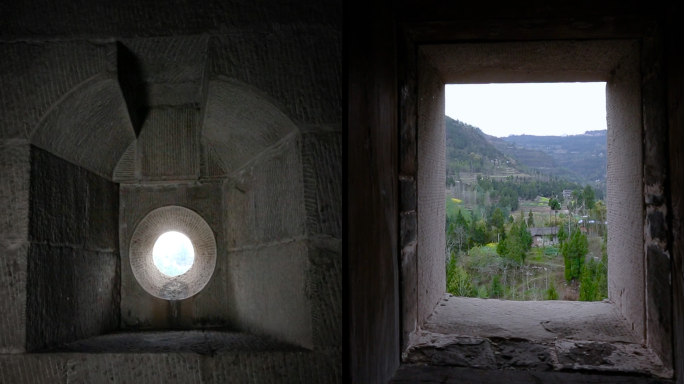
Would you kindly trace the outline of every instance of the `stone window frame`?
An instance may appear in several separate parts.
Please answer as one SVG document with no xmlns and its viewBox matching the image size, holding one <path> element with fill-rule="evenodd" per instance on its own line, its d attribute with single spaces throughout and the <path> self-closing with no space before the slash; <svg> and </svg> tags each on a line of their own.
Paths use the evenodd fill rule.
<svg viewBox="0 0 684 384">
<path fill-rule="evenodd" d="M 631 62 L 639 67 L 640 104 L 639 121 L 642 127 L 642 165 L 636 171 L 641 173 L 641 205 L 639 215 L 643 220 L 639 225 L 643 238 L 643 255 L 632 255 L 642 262 L 644 291 L 643 301 L 644 333 L 643 342 L 656 353 L 666 367 L 672 368 L 672 318 L 667 206 L 667 123 L 662 65 L 662 53 L 659 31 L 655 30 L 645 36 L 632 36 L 631 41 L 638 45 L 638 52 Z M 421 41 L 421 32 L 405 26 L 399 33 L 398 55 L 399 63 L 399 235 L 400 262 L 399 276 L 400 302 L 401 352 L 406 352 L 433 308 L 437 305 L 445 290 L 444 263 L 435 268 L 443 273 L 441 279 L 427 284 L 427 277 L 440 275 L 418 268 L 421 256 L 420 214 L 421 206 L 419 181 L 420 176 L 419 143 L 418 135 L 421 116 L 419 109 L 422 95 L 424 64 L 427 60 L 420 48 L 434 43 L 456 45 L 479 43 L 488 44 L 492 43 L 514 44 L 539 42 L 540 38 L 513 39 L 506 41 L 472 41 L 453 37 L 448 41 Z M 498 71 L 470 72 L 470 82 L 605 81 L 615 75 L 617 67 L 598 76 L 586 72 L 548 67 L 548 71 L 514 72 Z M 599 40 L 620 42 L 619 38 L 609 37 L 585 40 L 589 42 Z M 444 83 L 459 82 L 442 80 L 442 94 Z M 444 227 L 442 214 L 439 228 Z M 550 38 L 559 42 L 570 40 Z M 609 248 L 611 254 L 616 252 Z"/>
</svg>

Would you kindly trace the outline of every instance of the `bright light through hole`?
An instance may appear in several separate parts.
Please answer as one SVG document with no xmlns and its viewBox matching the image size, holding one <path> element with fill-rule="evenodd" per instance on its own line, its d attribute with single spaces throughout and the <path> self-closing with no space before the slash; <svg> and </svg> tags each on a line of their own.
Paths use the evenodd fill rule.
<svg viewBox="0 0 684 384">
<path fill-rule="evenodd" d="M 153 261 L 158 270 L 164 274 L 171 277 L 183 274 L 191 268 L 194 262 L 194 249 L 192 243 L 188 237 L 181 233 L 172 231 L 162 234 L 155 243 L 153 250 Z"/>
</svg>

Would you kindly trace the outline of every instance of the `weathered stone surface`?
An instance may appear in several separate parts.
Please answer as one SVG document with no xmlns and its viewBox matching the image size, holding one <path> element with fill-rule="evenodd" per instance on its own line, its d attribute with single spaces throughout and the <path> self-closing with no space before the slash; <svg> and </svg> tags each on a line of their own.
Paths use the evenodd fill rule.
<svg viewBox="0 0 684 384">
<path fill-rule="evenodd" d="M 196 35 L 194 36 L 179 36 L 124 39 L 122 44 L 132 57 L 131 70 L 135 71 L 135 75 L 139 78 L 140 84 L 133 84 L 133 90 L 145 95 L 144 106 L 200 106 L 202 99 L 202 85 L 207 56 L 208 35 Z"/>
<path fill-rule="evenodd" d="M 308 348 L 313 348 L 312 329 L 312 311 L 308 277 L 310 268 L 307 243 L 302 241 L 296 241 L 258 248 L 253 250 L 236 251 L 229 254 L 229 271 L 232 283 L 231 291 L 235 298 L 236 325 L 243 330 L 272 336 L 278 339 Z"/>
<path fill-rule="evenodd" d="M 96 354 L 74 353 L 47 353 L 24 355 L 0 355 L 0 379 L 3 383 L 76 383 L 80 384 L 95 383 L 153 383 L 157 382 L 170 383 L 192 383 L 200 384 L 277 382 L 294 383 L 306 382 L 327 384 L 341 382 L 341 371 L 338 363 L 340 355 L 324 355 L 303 351 L 254 352 L 241 351 L 213 356 L 205 356 L 193 353 L 106 353 Z"/>
<path fill-rule="evenodd" d="M 225 238 L 227 248 L 232 249 L 239 249 L 256 243 L 256 238 L 254 204 L 253 177 L 250 171 L 242 172 L 233 179 L 226 181 L 223 188 L 224 197 L 224 201 L 226 208 L 226 215 L 224 227 L 226 232 Z"/>
<path fill-rule="evenodd" d="M 554 41 L 490 43 L 480 44 L 458 44 L 428 45 L 420 49 L 427 55 L 432 65 L 439 71 L 445 83 L 474 83 L 562 81 L 605 81 L 607 75 L 617 66 L 618 62 L 634 48 L 635 43 L 631 41 L 593 40 L 595 41 Z"/>
<path fill-rule="evenodd" d="M 473 368 L 443 367 L 428 366 L 420 364 L 406 364 L 401 366 L 390 382 L 391 384 L 410 383 L 434 383 L 457 384 L 463 383 L 476 384 L 502 383 L 515 384 L 536 384 L 543 383 L 566 384 L 661 384 L 672 383 L 672 380 L 640 377 L 627 374 L 621 375 L 614 375 L 560 372 L 544 372 L 509 370 L 485 370 Z"/>
<path fill-rule="evenodd" d="M 404 362 L 409 363 L 420 363 L 438 366 L 456 366 L 460 367 L 493 368 L 496 366 L 496 360 L 489 340 L 482 338 L 451 336 L 437 335 L 433 335 L 427 332 L 421 332 L 416 338 L 414 342 L 404 354 Z"/>
<path fill-rule="evenodd" d="M 264 244 L 276 241 L 301 237 L 306 234 L 306 213 L 304 199 L 304 190 L 302 172 L 302 164 L 300 155 L 301 141 L 298 139 L 285 142 L 268 157 L 258 161 L 252 168 L 253 182 L 255 226 L 255 239 L 258 244 Z"/>
<path fill-rule="evenodd" d="M 17 138 L 28 138 L 34 128 L 44 117 L 51 107 L 80 84 L 98 74 L 114 70 L 114 44 L 97 44 L 84 41 L 58 42 L 36 42 L 6 43 L 0 45 L 0 87 L 3 91 L 0 107 L 0 131 L 2 139 Z"/>
<path fill-rule="evenodd" d="M 131 182 L 140 178 L 140 173 L 137 169 L 137 150 L 137 141 L 133 141 L 129 146 L 119 160 L 113 174 L 112 180 L 116 182 Z"/>
<path fill-rule="evenodd" d="M 548 344 L 531 342 L 526 340 L 510 339 L 501 339 L 495 338 L 490 341 L 499 368 L 527 369 L 543 371 L 552 369 L 554 360 L 552 356 L 551 348 Z"/>
<path fill-rule="evenodd" d="M 301 153 L 304 187 L 304 191 L 307 219 L 307 231 L 309 236 L 324 235 L 342 238 L 342 151 L 341 134 L 337 132 L 331 133 L 304 133 L 302 139 Z"/>
<path fill-rule="evenodd" d="M 201 6 L 189 3 L 173 3 L 157 0 L 142 2 L 127 1 L 113 4 L 105 3 L 94 3 L 84 0 L 80 0 L 59 7 L 45 0 L 35 0 L 7 5 L 0 21 L 5 27 L 0 36 L 3 40 L 40 39 L 60 37 L 65 38 L 88 37 L 94 38 L 187 35 L 198 35 L 219 30 L 235 33 L 265 28 L 264 34 L 274 34 L 286 27 L 313 28 L 320 26 L 334 26 L 340 29 L 342 24 L 341 5 L 338 1 L 325 1 L 314 4 L 303 1 L 286 4 L 271 0 L 262 3 L 246 4 L 235 1 L 217 2 L 210 2 Z"/>
<path fill-rule="evenodd" d="M 672 377 L 672 369 L 662 362 L 654 351 L 641 344 L 639 338 L 625 325 L 626 321 L 611 303 L 601 302 L 540 301 L 536 302 L 520 302 L 453 297 L 447 293 L 423 327 L 413 338 L 402 358 L 405 363 L 415 364 L 420 363 L 435 366 L 479 367 L 490 369 L 513 369 L 543 371 L 596 371 L 616 373 L 639 373 L 667 378 Z"/>
<path fill-rule="evenodd" d="M 142 180 L 196 180 L 199 175 L 199 134 L 198 111 L 193 108 L 153 108 L 148 112 L 138 140 L 138 153 L 140 157 L 141 174 Z"/>
<path fill-rule="evenodd" d="M 36 147 L 31 148 L 31 195 L 29 240 L 34 243 L 61 245 L 111 252 L 118 249 L 118 200 L 119 190 L 116 184 Z"/>
<path fill-rule="evenodd" d="M 0 292 L 3 296 L 3 300 L 0 300 L 0 353 L 20 353 L 26 350 L 26 309 L 27 271 L 28 243 L 22 245 L 6 246 L 0 243 Z"/>
<path fill-rule="evenodd" d="M 342 43 L 341 34 L 333 28 L 325 27 L 316 27 L 305 30 L 279 25 L 275 31 L 268 28 L 246 31 L 221 33 L 209 42 L 210 72 L 211 78 L 221 75 L 252 85 L 271 97 L 293 121 L 303 124 L 337 124 L 342 122 Z M 315 55 L 303 54 L 297 52 L 315 52 Z"/>
<path fill-rule="evenodd" d="M 232 79 L 222 78 L 209 82 L 202 134 L 203 139 L 210 143 L 225 165 L 228 172 L 233 172 L 238 170 L 255 157 L 290 134 L 298 130 L 294 123 L 259 91 L 250 86 Z"/>
<path fill-rule="evenodd" d="M 77 166 L 38 148 L 32 147 L 31 154 L 31 201 L 30 240 L 34 243 L 43 243 L 81 247 L 85 244 L 88 225 L 88 196 L 89 190 L 85 172 Z"/>
<path fill-rule="evenodd" d="M 446 289 L 446 277 L 444 272 L 446 243 L 444 227 L 445 207 L 444 185 L 445 171 L 445 93 L 444 83 L 435 69 L 423 58 L 419 62 L 420 78 L 419 88 L 417 148 L 418 168 L 416 180 L 417 186 L 417 285 L 418 325 L 423 324 Z"/>
<path fill-rule="evenodd" d="M 110 180 L 117 164 L 131 142 L 136 138 L 118 82 L 114 78 L 102 76 L 92 78 L 68 94 L 52 107 L 37 125 L 30 135 L 31 143 Z"/>
<path fill-rule="evenodd" d="M 639 343 L 639 337 L 633 333 L 612 303 L 604 302 L 540 301 L 508 301 L 504 300 L 455 297 L 446 293 L 430 315 L 430 321 L 421 328 L 434 334 L 453 335 L 467 335 L 477 337 L 511 338 L 538 341 L 551 341 L 557 338 L 569 338 L 581 340 L 612 341 L 616 342 Z"/>
<path fill-rule="evenodd" d="M 608 154 L 607 165 L 607 219 L 609 226 L 607 249 L 609 257 L 608 266 L 608 285 L 609 297 L 629 322 L 630 326 L 639 337 L 645 340 L 645 321 L 644 304 L 645 280 L 644 266 L 643 191 L 642 187 L 643 163 L 643 143 L 639 51 L 635 47 L 624 57 L 606 86 L 606 102 L 608 130 L 607 145 Z"/>
<path fill-rule="evenodd" d="M 24 140 L 10 140 L 0 143 L 0 243 L 5 244 L 22 244 L 28 240 L 29 214 L 30 161 L 30 145 Z"/>
<path fill-rule="evenodd" d="M 627 344 L 592 342 L 581 342 L 562 340 L 555 343 L 559 363 L 562 369 L 572 369 L 590 371 L 605 371 L 629 373 L 645 373 L 659 377 L 672 378 L 672 369 L 664 367 L 662 363 L 655 353 L 645 346 L 638 344 Z"/>
<path fill-rule="evenodd" d="M 303 351 L 302 348 L 266 337 L 220 329 L 211 330 L 163 331 L 152 331 L 118 332 L 76 341 L 42 351 L 50 353 L 164 353 L 192 353 L 211 356 L 241 352 L 294 351 Z"/>
<path fill-rule="evenodd" d="M 119 322 L 119 289 L 119 259 L 117 253 L 103 253 L 63 246 L 32 244 L 29 250 L 28 260 L 27 283 L 26 329 L 27 333 L 26 348 L 31 351 L 101 334 L 116 329 Z"/>
<path fill-rule="evenodd" d="M 310 265 L 308 280 L 309 292 L 312 313 L 311 317 L 314 346 L 316 350 L 342 349 L 342 339 L 343 335 L 342 322 L 343 317 L 342 304 L 343 293 L 342 286 L 342 261 L 341 244 L 338 243 L 337 249 L 331 249 L 309 246 L 308 250 Z"/>
</svg>

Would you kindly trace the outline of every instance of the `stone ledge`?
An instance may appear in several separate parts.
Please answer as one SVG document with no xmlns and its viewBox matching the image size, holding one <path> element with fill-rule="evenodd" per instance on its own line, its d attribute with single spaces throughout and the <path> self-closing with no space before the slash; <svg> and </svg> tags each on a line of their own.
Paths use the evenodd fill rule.
<svg viewBox="0 0 684 384">
<path fill-rule="evenodd" d="M 515 370 L 612 373 L 671 378 L 673 374 L 672 370 L 664 365 L 655 353 L 640 343 L 639 338 L 627 327 L 626 322 L 610 302 L 585 302 L 551 301 L 522 302 L 455 297 L 446 293 L 422 329 L 412 336 L 410 345 L 402 355 L 403 363 L 436 366 L 463 367 L 490 370 Z"/>
</svg>

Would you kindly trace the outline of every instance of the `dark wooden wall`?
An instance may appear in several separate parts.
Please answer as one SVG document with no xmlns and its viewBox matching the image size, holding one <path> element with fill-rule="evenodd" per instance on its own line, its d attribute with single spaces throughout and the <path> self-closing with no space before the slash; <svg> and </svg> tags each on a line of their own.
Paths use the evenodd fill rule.
<svg viewBox="0 0 684 384">
<path fill-rule="evenodd" d="M 670 225 L 671 242 L 673 300 L 674 366 L 677 383 L 684 383 L 684 57 L 682 53 L 684 49 L 684 29 L 681 19 L 684 14 L 684 6 L 680 3 L 668 10 L 668 15 L 665 39 L 665 67 L 667 82 L 669 136 L 670 193 L 671 197 L 672 221 Z"/>
<path fill-rule="evenodd" d="M 348 57 L 347 184 L 347 290 L 347 321 L 349 338 L 347 342 L 348 378 L 352 383 L 386 383 L 399 366 L 398 228 L 397 108 L 396 69 L 394 20 L 390 8 L 379 2 L 355 3 L 348 7 L 349 22 L 345 38 Z"/>
</svg>

